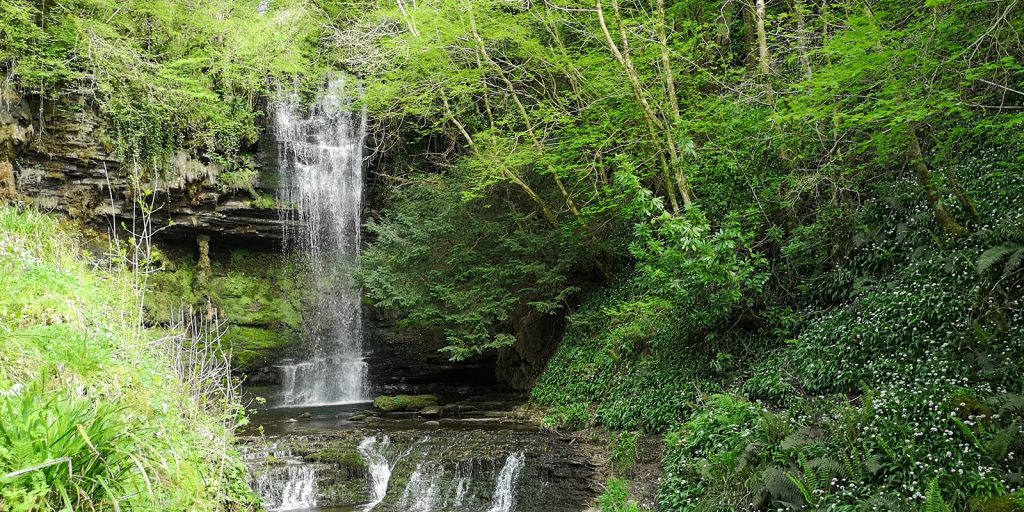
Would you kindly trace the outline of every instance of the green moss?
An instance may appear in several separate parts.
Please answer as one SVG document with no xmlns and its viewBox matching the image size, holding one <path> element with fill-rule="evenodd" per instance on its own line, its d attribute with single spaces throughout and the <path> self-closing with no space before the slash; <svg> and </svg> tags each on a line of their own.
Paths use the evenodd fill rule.
<svg viewBox="0 0 1024 512">
<path fill-rule="evenodd" d="M 418 411 L 428 406 L 437 405 L 438 401 L 437 395 L 428 394 L 424 395 L 409 395 L 379 396 L 373 400 L 374 407 L 384 412 L 397 412 L 401 411 L 410 412 Z"/>
<path fill-rule="evenodd" d="M 332 464 L 347 471 L 350 476 L 359 476 L 364 474 L 368 467 L 367 463 L 359 453 L 354 449 L 331 448 L 312 453 L 304 457 L 306 461 Z"/>
<path fill-rule="evenodd" d="M 300 288 L 301 272 L 287 260 L 287 255 L 233 251 L 227 261 L 219 260 L 214 263 L 214 275 L 210 281 L 210 292 L 212 300 L 227 321 L 235 325 L 299 328 L 302 322 L 301 316 L 303 292 Z"/>
<path fill-rule="evenodd" d="M 238 326 L 231 326 L 224 335 L 221 340 L 225 347 L 230 348 L 234 366 L 238 369 L 245 371 L 272 363 L 289 344 L 294 337 L 293 333 L 289 330 L 283 329 L 276 330 L 256 327 Z"/>
<path fill-rule="evenodd" d="M 1019 492 L 1012 495 L 1007 495 L 988 499 L 971 501 L 971 512 L 1021 512 L 1024 508 L 1022 508 L 1021 503 L 1024 499 L 1024 493 Z"/>
<path fill-rule="evenodd" d="M 327 497 L 326 501 L 343 506 L 350 505 L 357 505 L 366 503 L 370 498 L 367 493 L 367 489 L 365 478 L 361 478 L 331 480 L 318 482 L 318 493 Z"/>
<path fill-rule="evenodd" d="M 226 252 L 213 247 L 211 267 L 212 273 L 205 291 L 196 290 L 196 265 L 193 254 L 189 249 L 169 247 L 157 254 L 162 270 L 149 277 L 149 286 L 145 300 L 147 314 L 151 322 L 165 323 L 170 320 L 172 313 L 184 307 L 201 309 L 211 305 L 217 309 L 219 317 L 229 327 L 221 341 L 233 352 L 235 367 L 244 371 L 268 364 L 278 358 L 301 329 L 305 294 L 300 283 L 305 282 L 302 270 L 292 263 L 286 254 L 237 250 Z"/>
<path fill-rule="evenodd" d="M 195 279 L 195 266 L 179 262 L 173 269 L 155 273 L 149 277 L 149 286 L 145 298 L 145 307 L 147 315 L 151 321 L 161 323 L 169 322 L 173 313 L 183 308 L 198 305 L 199 302 L 193 290 Z"/>
</svg>

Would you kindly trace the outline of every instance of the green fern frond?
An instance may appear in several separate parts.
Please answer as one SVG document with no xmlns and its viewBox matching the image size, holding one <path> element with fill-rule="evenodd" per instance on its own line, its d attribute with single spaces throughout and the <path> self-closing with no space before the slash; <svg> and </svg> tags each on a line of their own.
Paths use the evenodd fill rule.
<svg viewBox="0 0 1024 512">
<path fill-rule="evenodd" d="M 792 473 L 787 471 L 785 474 L 786 478 L 799 490 L 806 503 L 813 506 L 815 501 L 814 498 L 813 490 L 799 478 Z"/>
<path fill-rule="evenodd" d="M 1018 252 L 1024 251 L 1024 247 L 1019 246 L 1016 244 L 1004 244 L 987 249 L 980 255 L 976 263 L 976 270 L 979 275 L 983 274 L 988 271 L 1001 261 Z M 1004 270 L 1004 275 L 1008 272 Z M 1016 259 L 1019 261 L 1019 257 Z"/>
<path fill-rule="evenodd" d="M 1004 277 L 1021 269 L 1021 263 L 1024 262 L 1024 246 L 1010 255 L 1004 268 Z"/>
<path fill-rule="evenodd" d="M 924 506 L 924 512 L 949 512 L 949 508 L 942 495 L 938 478 L 934 478 L 930 483 L 926 495 Z"/>
</svg>

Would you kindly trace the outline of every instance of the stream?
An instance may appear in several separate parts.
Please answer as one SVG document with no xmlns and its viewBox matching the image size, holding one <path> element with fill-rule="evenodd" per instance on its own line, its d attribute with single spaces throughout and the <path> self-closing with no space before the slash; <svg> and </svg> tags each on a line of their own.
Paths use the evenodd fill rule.
<svg viewBox="0 0 1024 512">
<path fill-rule="evenodd" d="M 512 405 L 521 402 L 521 396 L 471 397 L 445 407 L 446 415 L 438 419 L 422 419 L 415 413 L 378 413 L 366 404 L 308 407 L 282 407 L 257 410 L 242 445 L 251 472 L 253 489 L 262 496 L 268 511 L 331 511 L 432 512 L 436 511 L 521 512 L 584 511 L 597 494 L 603 464 L 598 447 L 581 439 L 540 431 L 533 421 L 519 416 Z"/>
</svg>

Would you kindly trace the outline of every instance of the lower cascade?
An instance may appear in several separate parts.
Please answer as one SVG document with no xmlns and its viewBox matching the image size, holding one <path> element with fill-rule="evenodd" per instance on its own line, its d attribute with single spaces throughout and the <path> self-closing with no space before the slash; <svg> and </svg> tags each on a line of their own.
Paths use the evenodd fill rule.
<svg viewBox="0 0 1024 512">
<path fill-rule="evenodd" d="M 518 481 L 525 461 L 525 454 L 521 451 L 509 454 L 500 470 L 495 474 L 494 465 L 477 459 L 447 461 L 432 450 L 431 436 L 425 436 L 404 449 L 396 447 L 387 435 L 367 437 L 360 442 L 357 450 L 366 459 L 370 501 L 359 510 L 366 512 L 376 509 L 388 498 L 398 498 L 385 509 L 412 512 L 428 512 L 451 509 L 493 512 L 513 512 Z M 398 465 L 407 459 L 415 462 L 412 471 L 402 485 L 391 486 L 392 475 Z M 491 488 L 489 505 L 484 493 Z"/>
<path fill-rule="evenodd" d="M 367 462 L 369 477 L 370 501 L 361 509 L 365 512 L 371 510 L 385 498 L 391 476 L 395 463 L 389 461 L 385 453 L 391 447 L 390 438 L 386 435 L 379 437 L 375 436 L 365 438 L 358 446 L 358 450 Z"/>
<path fill-rule="evenodd" d="M 316 506 L 317 482 L 317 472 L 314 466 L 304 462 L 287 450 L 272 449 L 251 451 L 246 454 L 246 459 L 252 469 L 252 489 L 263 498 L 265 508 L 271 512 L 311 509 Z M 273 465 L 266 462 L 273 459 Z"/>
<path fill-rule="evenodd" d="M 567 453 L 557 455 L 562 446 L 545 446 L 545 434 L 485 430 L 368 432 L 349 430 L 278 438 L 289 449 L 249 456 L 253 487 L 262 497 L 268 511 L 307 510 L 366 512 L 546 512 L 582 510 L 584 501 L 593 495 L 582 495 L 579 488 L 590 477 L 561 471 L 576 464 Z"/>
<path fill-rule="evenodd" d="M 511 512 L 514 507 L 516 486 L 525 461 L 525 455 L 522 451 L 509 455 L 504 466 L 499 475 L 492 501 L 492 505 L 488 512 Z"/>
</svg>

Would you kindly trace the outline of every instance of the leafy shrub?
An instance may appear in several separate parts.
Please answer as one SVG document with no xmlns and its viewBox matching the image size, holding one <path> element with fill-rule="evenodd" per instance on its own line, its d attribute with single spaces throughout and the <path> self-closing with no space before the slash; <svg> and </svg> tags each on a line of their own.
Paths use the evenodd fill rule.
<svg viewBox="0 0 1024 512">
<path fill-rule="evenodd" d="M 735 309 L 753 305 L 767 279 L 764 269 L 767 260 L 750 249 L 751 234 L 741 229 L 735 219 L 727 218 L 715 230 L 699 207 L 692 206 L 679 216 L 669 213 L 651 191 L 642 186 L 638 177 L 623 169 L 614 176 L 624 203 L 621 214 L 635 223 L 630 251 L 636 260 L 637 277 L 646 280 L 651 291 L 663 301 L 662 308 L 673 308 L 687 314 L 676 317 L 683 330 L 695 333 L 716 326 L 728 318 Z"/>
<path fill-rule="evenodd" d="M 625 279 L 590 296 L 576 313 L 570 317 L 568 332 L 533 391 L 533 396 L 540 404 L 561 408 L 572 407 L 575 412 L 589 411 L 594 403 L 593 414 L 596 424 L 610 428 L 656 432 L 664 431 L 691 411 L 700 392 L 713 392 L 718 386 L 711 381 L 714 370 L 710 362 L 717 357 L 719 351 L 695 346 L 689 354 L 670 347 L 683 345 L 681 327 L 675 320 L 676 311 L 663 309 L 659 303 L 640 300 L 648 289 L 639 279 Z"/>
<path fill-rule="evenodd" d="M 549 427 L 565 428 L 576 429 L 583 428 L 589 425 L 591 421 L 591 415 L 587 403 L 576 403 L 565 405 L 557 405 L 550 408 L 547 413 L 544 420 L 544 424 Z"/>
<path fill-rule="evenodd" d="M 769 413 L 738 397 L 727 395 L 712 395 L 702 410 L 694 414 L 691 419 L 665 435 L 664 477 L 659 489 L 659 502 L 667 510 L 698 510 L 707 505 L 732 505 L 736 507 L 750 505 L 739 501 L 749 493 L 747 481 L 757 468 L 767 441 L 765 423 Z"/>
<path fill-rule="evenodd" d="M 625 474 L 636 462 L 638 454 L 638 445 L 639 433 L 626 431 L 615 433 L 612 438 L 610 454 L 617 471 L 621 474 Z"/>
</svg>

